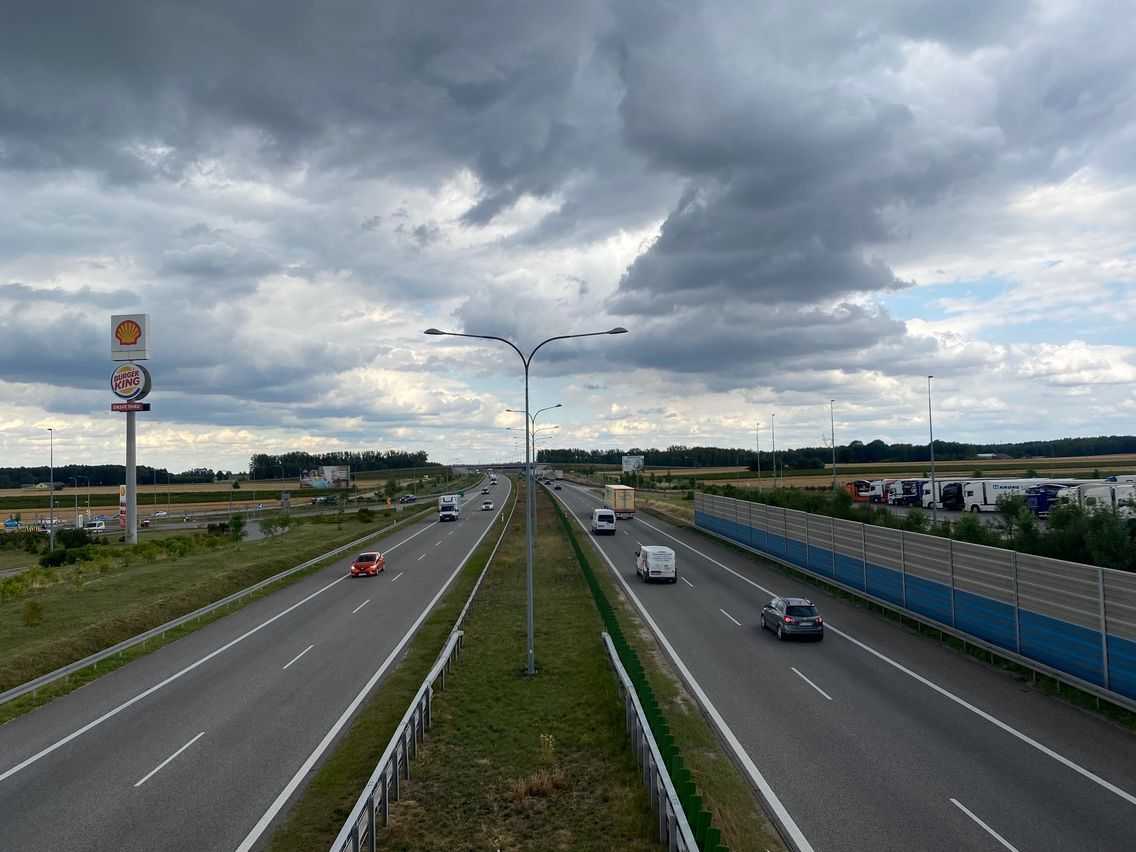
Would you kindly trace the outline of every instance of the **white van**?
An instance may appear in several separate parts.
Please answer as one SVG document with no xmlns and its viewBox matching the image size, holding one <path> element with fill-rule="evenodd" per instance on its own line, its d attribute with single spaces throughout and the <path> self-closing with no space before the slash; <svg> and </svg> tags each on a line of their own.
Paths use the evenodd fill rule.
<svg viewBox="0 0 1136 852">
<path fill-rule="evenodd" d="M 616 535 L 616 518 L 615 513 L 610 509 L 604 508 L 602 509 L 595 509 L 592 514 L 591 530 L 594 535 L 609 534 Z"/>
<path fill-rule="evenodd" d="M 100 520 L 98 521 L 91 521 L 85 524 L 84 528 L 88 533 L 97 534 L 106 532 L 106 525 L 105 521 Z"/>
<path fill-rule="evenodd" d="M 641 545 L 636 554 L 636 573 L 641 575 L 644 581 L 655 580 L 668 580 L 672 583 L 677 582 L 677 571 L 675 553 L 671 547 L 647 545 Z"/>
</svg>

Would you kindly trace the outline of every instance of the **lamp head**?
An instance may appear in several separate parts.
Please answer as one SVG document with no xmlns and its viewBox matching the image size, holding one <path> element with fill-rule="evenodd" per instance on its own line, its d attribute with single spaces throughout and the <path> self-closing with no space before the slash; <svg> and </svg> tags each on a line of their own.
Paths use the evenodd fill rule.
<svg viewBox="0 0 1136 852">
<path fill-rule="evenodd" d="M 448 333 L 436 328 L 430 328 L 426 330 L 425 329 L 424 334 L 431 335 L 444 335 Z"/>
<path fill-rule="evenodd" d="M 615 327 L 608 331 L 607 334 L 620 334 L 627 333 L 627 329 L 622 327 Z"/>
</svg>

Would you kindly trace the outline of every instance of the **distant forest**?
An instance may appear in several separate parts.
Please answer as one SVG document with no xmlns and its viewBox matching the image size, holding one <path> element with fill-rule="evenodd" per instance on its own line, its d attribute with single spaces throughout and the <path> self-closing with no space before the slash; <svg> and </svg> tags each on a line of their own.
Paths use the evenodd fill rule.
<svg viewBox="0 0 1136 852">
<path fill-rule="evenodd" d="M 537 452 L 537 462 L 549 464 L 590 464 L 619 465 L 623 455 L 642 455 L 647 467 L 709 467 L 743 465 L 755 470 L 759 463 L 754 448 L 729 448 L 675 445 L 663 449 L 593 450 L 571 449 L 542 449 Z M 1136 436 L 1103 436 L 1083 438 L 1069 438 L 1001 444 L 969 444 L 936 440 L 934 446 L 935 461 L 958 461 L 977 460 L 978 454 L 995 453 L 1018 459 L 1065 456 L 1070 457 L 1136 453 Z M 878 439 L 867 443 L 856 441 L 835 448 L 838 465 L 883 462 L 930 462 L 929 444 L 887 443 Z M 831 446 L 777 450 L 778 467 L 797 470 L 822 469 L 833 460 Z M 760 466 L 771 471 L 772 451 L 763 447 L 760 456 Z"/>
<path fill-rule="evenodd" d="M 341 452 L 318 454 L 295 452 L 279 455 L 260 454 L 252 456 L 249 472 L 197 468 L 177 473 L 144 465 L 137 465 L 137 483 L 142 484 L 182 484 L 205 483 L 252 476 L 258 480 L 299 478 L 301 472 L 322 466 L 349 465 L 353 472 L 438 466 L 427 461 L 428 455 L 425 451 L 406 452 L 392 451 Z M 58 487 L 67 488 L 93 486 L 121 485 L 125 480 L 125 465 L 58 465 L 54 467 L 54 477 Z M 30 467 L 0 468 L 0 488 L 13 488 L 49 482 L 52 469 L 47 465 Z"/>
</svg>

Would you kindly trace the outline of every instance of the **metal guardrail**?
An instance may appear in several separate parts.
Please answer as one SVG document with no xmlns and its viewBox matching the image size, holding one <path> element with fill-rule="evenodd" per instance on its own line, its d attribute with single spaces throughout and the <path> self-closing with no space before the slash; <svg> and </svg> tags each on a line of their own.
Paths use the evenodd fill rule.
<svg viewBox="0 0 1136 852">
<path fill-rule="evenodd" d="M 670 852 L 698 852 L 696 841 L 645 715 L 629 675 L 623 666 L 609 634 L 601 634 L 610 660 L 619 680 L 620 691 L 625 699 L 627 728 L 632 739 L 638 765 L 642 766 L 644 783 L 650 793 L 651 807 L 658 811 L 658 840 Z"/>
<path fill-rule="evenodd" d="M 358 547 L 380 533 L 388 532 L 418 517 L 403 519 L 308 561 L 278 573 L 255 584 L 173 620 L 118 643 L 101 651 L 8 690 L 0 694 L 0 704 L 30 693 L 34 695 L 41 688 L 119 654 L 132 647 L 163 636 L 168 631 L 200 618 L 215 610 L 241 600 L 245 597 L 288 576 L 304 570 L 322 561 Z"/>
<path fill-rule="evenodd" d="M 332 852 L 376 850 L 376 820 L 383 826 L 388 825 L 390 800 L 398 801 L 400 778 L 410 779 L 409 757 L 416 756 L 418 742 L 425 737 L 425 729 L 430 726 L 434 682 L 438 680 L 444 689 L 446 671 L 452 671 L 453 661 L 464 644 L 464 633 L 460 628 L 499 548 L 516 508 L 515 500 L 508 517 L 503 519 L 501 532 L 436 662 L 427 675 L 344 824 L 331 847 Z"/>
</svg>

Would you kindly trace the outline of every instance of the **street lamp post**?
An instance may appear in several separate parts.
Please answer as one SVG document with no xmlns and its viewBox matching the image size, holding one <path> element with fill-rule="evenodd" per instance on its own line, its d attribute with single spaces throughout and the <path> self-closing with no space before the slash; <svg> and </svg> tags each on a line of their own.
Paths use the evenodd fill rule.
<svg viewBox="0 0 1136 852">
<path fill-rule="evenodd" d="M 777 465 L 776 454 L 775 431 L 775 414 L 771 414 L 772 462 L 772 467 L 773 487 L 772 489 L 775 493 L 777 485 Z"/>
<path fill-rule="evenodd" d="M 49 434 L 49 551 L 53 552 L 54 548 L 55 532 L 54 499 L 54 476 L 53 453 L 53 427 L 46 427 Z"/>
<path fill-rule="evenodd" d="M 546 344 L 558 340 L 613 334 L 628 333 L 626 328 L 616 327 L 607 331 L 590 333 L 554 336 L 541 342 L 526 356 L 513 342 L 498 336 L 448 332 L 435 328 L 428 328 L 424 333 L 430 335 L 445 335 L 498 341 L 507 345 L 517 353 L 523 363 L 525 386 L 525 414 L 527 423 L 529 412 L 529 371 L 532 360 L 538 350 Z M 527 653 L 526 674 L 535 675 L 532 562 L 532 501 L 526 501 L 526 559 Z M 528 491 L 532 491 L 532 474 L 529 443 L 526 439 L 526 486 Z"/>
<path fill-rule="evenodd" d="M 757 460 L 757 468 L 758 490 L 761 491 L 761 476 L 760 453 L 760 446 L 759 433 L 760 421 L 755 421 L 755 445 Z"/>
<path fill-rule="evenodd" d="M 932 524 L 937 526 L 937 495 L 935 481 L 935 463 L 934 459 L 932 410 L 931 403 L 931 379 L 934 379 L 933 375 L 928 375 L 927 379 L 928 399 L 928 417 L 930 444 L 931 474 L 931 492 Z"/>
<path fill-rule="evenodd" d="M 834 400 L 830 400 L 830 426 L 831 432 L 832 454 L 833 484 L 834 493 L 837 489 L 836 454 L 834 423 Z"/>
</svg>

